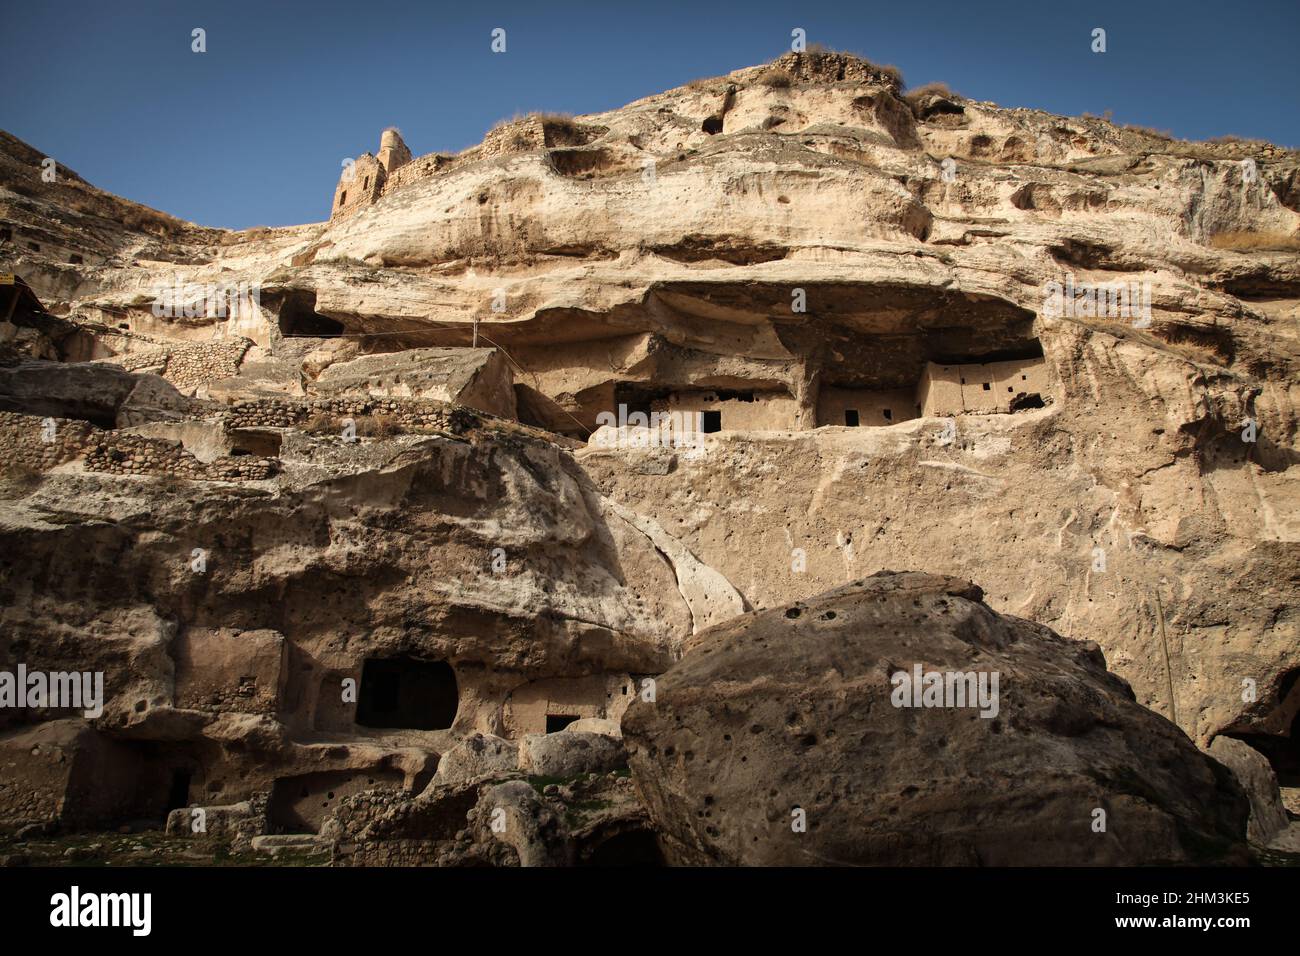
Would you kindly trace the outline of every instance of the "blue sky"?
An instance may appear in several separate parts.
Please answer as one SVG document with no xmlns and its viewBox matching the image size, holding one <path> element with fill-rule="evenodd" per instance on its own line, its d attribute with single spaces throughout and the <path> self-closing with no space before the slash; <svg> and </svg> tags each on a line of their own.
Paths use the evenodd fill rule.
<svg viewBox="0 0 1300 956">
<path fill-rule="evenodd" d="M 1231 133 L 1300 147 L 1300 1 L 1266 0 L 1250 4 L 1025 0 L 889 2 L 659 2 L 637 6 L 621 2 L 440 3 L 435 0 L 258 0 L 30 0 L 6 3 L 0 34 L 0 125 L 106 190 L 206 225 L 240 228 L 326 219 L 342 158 L 377 149 L 380 129 L 396 124 L 415 154 L 472 146 L 496 120 L 532 110 L 580 113 L 604 110 L 697 78 L 763 62 L 788 49 L 791 28 L 803 27 L 809 39 L 900 67 L 910 86 L 940 79 L 968 97 L 1071 115 L 1112 111 L 1115 122 L 1148 125 L 1193 140 Z M 495 26 L 507 30 L 507 53 L 492 54 L 489 35 Z M 1107 29 L 1108 51 L 1090 52 L 1092 28 Z M 206 29 L 207 53 L 191 53 L 191 29 Z"/>
</svg>

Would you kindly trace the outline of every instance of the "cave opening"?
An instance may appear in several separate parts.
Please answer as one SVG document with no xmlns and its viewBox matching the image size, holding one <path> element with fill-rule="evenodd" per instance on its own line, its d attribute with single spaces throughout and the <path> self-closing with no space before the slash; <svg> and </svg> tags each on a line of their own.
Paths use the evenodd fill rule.
<svg viewBox="0 0 1300 956">
<path fill-rule="evenodd" d="M 1282 675 L 1278 684 L 1277 703 L 1260 728 L 1227 733 L 1232 737 L 1248 745 L 1263 755 L 1275 772 L 1280 786 L 1286 788 L 1300 788 L 1300 687 L 1300 668 L 1293 668 Z"/>
<path fill-rule="evenodd" d="M 405 729 L 424 730 L 445 729 L 452 726 L 459 706 L 458 688 L 455 673 L 450 664 L 444 661 L 424 661 L 408 657 L 366 658 L 363 666 L 358 698 L 356 723 L 361 726 L 379 729 Z"/>
<path fill-rule="evenodd" d="M 654 867 L 666 865 L 654 831 L 646 829 L 636 829 L 617 834 L 608 838 L 593 849 L 587 861 L 588 865 L 600 867 L 606 866 L 613 867 L 642 866 Z"/>
<path fill-rule="evenodd" d="M 278 327 L 281 334 L 286 337 L 337 337 L 345 331 L 343 323 L 315 312 L 316 300 L 316 293 L 309 291 L 294 291 L 286 293 L 278 309 Z"/>
<path fill-rule="evenodd" d="M 192 777 L 190 770 L 175 767 L 172 771 L 169 792 L 164 814 L 164 818 L 173 810 L 189 806 L 189 794 Z"/>
</svg>

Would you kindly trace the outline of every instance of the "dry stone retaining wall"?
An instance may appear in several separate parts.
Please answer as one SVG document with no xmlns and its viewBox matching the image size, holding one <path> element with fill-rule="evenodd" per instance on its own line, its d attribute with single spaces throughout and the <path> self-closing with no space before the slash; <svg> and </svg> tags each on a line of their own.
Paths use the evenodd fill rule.
<svg viewBox="0 0 1300 956">
<path fill-rule="evenodd" d="M 267 479 L 278 473 L 280 463 L 276 459 L 245 456 L 225 457 L 209 463 L 200 462 L 177 442 L 116 431 L 104 431 L 77 420 L 55 419 L 51 442 L 44 441 L 45 418 L 0 411 L 0 455 L 9 468 L 15 464 L 38 470 L 45 470 L 70 461 L 82 459 L 86 470 L 100 473 L 168 476 L 196 480 L 246 481 Z"/>
</svg>

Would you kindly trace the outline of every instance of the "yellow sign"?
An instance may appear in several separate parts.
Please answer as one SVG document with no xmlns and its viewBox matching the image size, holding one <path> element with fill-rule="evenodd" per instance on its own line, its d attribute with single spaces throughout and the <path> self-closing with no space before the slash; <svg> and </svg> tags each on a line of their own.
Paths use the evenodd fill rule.
<svg viewBox="0 0 1300 956">
<path fill-rule="evenodd" d="M 8 274 L 0 273 L 0 285 L 13 285 L 15 281 L 15 274 Z"/>
</svg>

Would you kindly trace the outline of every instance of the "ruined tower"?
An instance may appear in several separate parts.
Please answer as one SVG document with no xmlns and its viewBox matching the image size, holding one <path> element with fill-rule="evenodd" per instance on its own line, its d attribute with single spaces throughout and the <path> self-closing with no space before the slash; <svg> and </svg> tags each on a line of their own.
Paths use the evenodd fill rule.
<svg viewBox="0 0 1300 956">
<path fill-rule="evenodd" d="M 390 174 L 410 161 L 412 156 L 397 129 L 390 127 L 382 132 L 378 157 L 367 152 L 344 166 L 336 190 L 331 210 L 331 219 L 349 214 L 374 203 L 382 193 L 385 182 Z"/>
<path fill-rule="evenodd" d="M 384 130 L 381 135 L 380 148 L 378 154 L 378 161 L 387 175 L 410 161 L 412 157 L 411 152 L 402 139 L 400 132 L 395 128 L 391 127 Z"/>
</svg>

